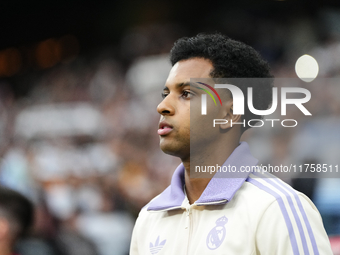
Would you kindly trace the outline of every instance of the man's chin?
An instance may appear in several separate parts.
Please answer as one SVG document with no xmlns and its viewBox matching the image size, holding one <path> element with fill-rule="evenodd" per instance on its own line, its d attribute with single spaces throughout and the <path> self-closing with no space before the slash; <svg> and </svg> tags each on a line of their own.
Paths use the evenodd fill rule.
<svg viewBox="0 0 340 255">
<path fill-rule="evenodd" d="M 167 141 L 165 141 L 161 139 L 160 143 L 160 147 L 163 152 L 169 155 L 175 156 L 178 157 L 182 157 L 184 153 L 185 149 L 184 146 L 179 144 L 171 143 Z M 190 146 L 187 146 L 186 150 L 189 150 L 190 152 Z"/>
</svg>

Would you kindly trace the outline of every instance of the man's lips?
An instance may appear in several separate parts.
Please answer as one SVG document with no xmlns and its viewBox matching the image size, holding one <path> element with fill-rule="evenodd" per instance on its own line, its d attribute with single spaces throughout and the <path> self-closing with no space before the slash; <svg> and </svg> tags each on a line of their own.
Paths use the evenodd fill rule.
<svg viewBox="0 0 340 255">
<path fill-rule="evenodd" d="M 170 133 L 173 129 L 173 126 L 164 121 L 163 121 L 159 123 L 158 135 L 166 135 Z"/>
</svg>

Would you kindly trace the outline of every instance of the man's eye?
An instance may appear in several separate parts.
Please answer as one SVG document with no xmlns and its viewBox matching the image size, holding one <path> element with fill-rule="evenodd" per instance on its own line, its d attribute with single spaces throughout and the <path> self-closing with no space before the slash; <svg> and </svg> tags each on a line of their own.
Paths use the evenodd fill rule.
<svg viewBox="0 0 340 255">
<path fill-rule="evenodd" d="M 191 98 L 192 97 L 192 93 L 188 91 L 183 91 L 181 96 L 185 98 Z"/>
<path fill-rule="evenodd" d="M 161 95 L 163 99 L 169 94 L 166 93 L 162 93 Z"/>
</svg>

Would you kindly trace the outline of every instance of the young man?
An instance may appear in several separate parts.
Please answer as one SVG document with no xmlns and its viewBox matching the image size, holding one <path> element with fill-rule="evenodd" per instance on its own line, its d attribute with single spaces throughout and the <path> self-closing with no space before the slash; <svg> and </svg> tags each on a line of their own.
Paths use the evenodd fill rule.
<svg viewBox="0 0 340 255">
<path fill-rule="evenodd" d="M 190 116 L 190 105 L 199 105 L 203 91 L 199 86 L 190 86 L 190 78 L 267 78 L 271 78 L 267 64 L 253 48 L 219 34 L 206 35 L 200 34 L 194 37 L 178 39 L 171 51 L 170 56 L 173 66 L 166 82 L 163 93 L 163 100 L 156 108 L 161 115 L 158 133 L 160 137 L 160 147 L 166 153 L 180 158 L 182 162 L 175 171 L 170 186 L 141 210 L 134 229 L 130 251 L 131 255 L 144 254 L 259 254 L 263 255 L 304 254 L 332 254 L 328 238 L 323 227 L 322 220 L 316 208 L 308 198 L 276 178 L 256 178 L 255 174 L 244 173 L 233 178 L 209 178 L 190 178 L 190 163 L 199 162 L 205 165 L 234 166 L 238 168 L 242 166 L 255 166 L 258 161 L 251 155 L 247 144 L 239 141 L 242 134 L 247 128 L 240 125 L 230 125 L 231 121 L 240 123 L 244 120 L 252 119 L 252 114 L 246 109 L 244 116 L 233 114 L 233 99 L 229 93 L 220 93 L 223 103 L 220 107 L 208 107 L 210 117 L 198 114 Z M 253 96 L 254 107 L 259 110 L 267 109 L 271 102 L 271 82 L 259 84 Z M 224 119 L 229 121 L 217 128 L 211 129 L 212 119 Z M 190 133 L 192 126 L 199 126 L 199 134 Z M 195 148 L 195 155 L 191 155 L 191 147 Z"/>
<path fill-rule="evenodd" d="M 31 202 L 25 197 L 17 192 L 13 190 L 0 186 L 0 255 L 12 255 L 15 243 L 17 239 L 23 236 L 29 229 L 33 222 L 33 206 Z"/>
</svg>

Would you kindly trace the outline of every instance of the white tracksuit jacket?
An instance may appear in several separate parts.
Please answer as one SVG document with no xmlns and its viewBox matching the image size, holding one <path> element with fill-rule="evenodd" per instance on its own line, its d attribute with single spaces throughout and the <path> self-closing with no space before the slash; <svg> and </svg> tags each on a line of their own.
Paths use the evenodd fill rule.
<svg viewBox="0 0 340 255">
<path fill-rule="evenodd" d="M 312 202 L 303 194 L 296 191 L 279 179 L 272 176 L 268 179 L 268 174 L 250 173 L 244 173 L 242 177 L 234 178 L 217 178 L 217 173 L 211 180 L 201 196 L 195 203 L 190 205 L 184 191 L 184 168 L 182 164 L 174 172 L 170 186 L 141 210 L 134 229 L 130 249 L 130 255 L 165 254 L 178 255 L 223 255 L 246 255 L 259 254 L 263 255 L 314 254 L 327 255 L 332 253 L 327 235 L 324 229 L 320 214 Z M 235 150 L 223 165 L 244 166 L 255 166 L 258 161 L 251 156 L 248 145 L 243 141 Z"/>
</svg>

